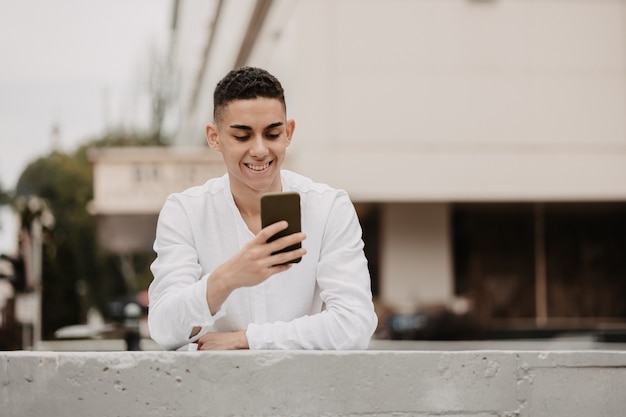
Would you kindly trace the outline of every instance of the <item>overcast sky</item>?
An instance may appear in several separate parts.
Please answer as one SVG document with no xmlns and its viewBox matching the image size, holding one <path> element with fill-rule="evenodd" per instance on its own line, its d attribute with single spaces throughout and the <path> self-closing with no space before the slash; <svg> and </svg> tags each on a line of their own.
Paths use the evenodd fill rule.
<svg viewBox="0 0 626 417">
<path fill-rule="evenodd" d="M 149 115 L 147 104 L 147 81 L 151 50 L 165 50 L 173 0 L 0 0 L 0 182 L 4 188 L 13 189 L 20 174 L 28 163 L 40 156 L 46 155 L 51 150 L 51 130 L 56 124 L 60 130 L 61 150 L 72 151 L 79 144 L 100 134 L 108 127 L 124 125 L 128 127 L 146 125 Z"/>
</svg>

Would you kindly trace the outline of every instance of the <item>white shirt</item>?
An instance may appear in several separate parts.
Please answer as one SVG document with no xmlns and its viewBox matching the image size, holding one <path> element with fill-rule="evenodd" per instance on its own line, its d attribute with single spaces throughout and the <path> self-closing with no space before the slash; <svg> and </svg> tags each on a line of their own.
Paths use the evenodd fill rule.
<svg viewBox="0 0 626 417">
<path fill-rule="evenodd" d="M 302 230 L 307 236 L 302 246 L 308 250 L 301 262 L 255 286 L 239 288 L 232 292 L 215 315 L 211 315 L 206 296 L 206 285 L 212 271 L 239 251 L 254 235 L 248 228 L 234 202 L 227 174 L 168 197 L 159 216 L 154 247 L 157 257 L 151 266 L 154 277 L 149 289 L 149 326 L 151 337 L 165 349 L 175 349 L 194 342 L 207 332 L 236 331 L 245 329 L 250 349 L 366 349 L 377 324 L 377 316 L 374 312 L 367 261 L 364 255 L 360 224 L 347 192 L 329 187 L 292 172 L 283 170 L 281 176 L 283 191 L 298 191 L 301 199 Z M 203 328 L 198 334 L 189 339 L 193 327 Z"/>
</svg>

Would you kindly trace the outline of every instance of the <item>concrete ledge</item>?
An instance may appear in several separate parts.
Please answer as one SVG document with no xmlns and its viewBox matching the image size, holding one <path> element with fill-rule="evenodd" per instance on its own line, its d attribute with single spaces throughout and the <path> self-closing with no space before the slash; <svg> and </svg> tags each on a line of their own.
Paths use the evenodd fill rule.
<svg viewBox="0 0 626 417">
<path fill-rule="evenodd" d="M 340 416 L 396 417 L 437 415 L 485 417 L 490 416 L 592 416 L 622 416 L 625 408 L 626 351 L 373 351 L 351 352 L 264 351 L 218 352 L 19 352 L 0 352 L 0 415 L 5 416 L 287 416 L 295 417 Z"/>
</svg>

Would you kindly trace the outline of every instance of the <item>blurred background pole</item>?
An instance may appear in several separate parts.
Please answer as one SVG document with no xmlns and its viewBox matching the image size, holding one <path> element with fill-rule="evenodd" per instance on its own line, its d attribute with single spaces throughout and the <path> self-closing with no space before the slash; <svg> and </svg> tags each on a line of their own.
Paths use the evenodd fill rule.
<svg viewBox="0 0 626 417">
<path fill-rule="evenodd" d="M 36 196 L 21 199 L 18 203 L 22 220 L 21 233 L 20 237 L 25 270 L 26 286 L 26 291 L 22 296 L 22 323 L 30 324 L 32 330 L 30 337 L 26 337 L 26 331 L 23 332 L 23 347 L 38 350 L 41 345 L 43 331 L 42 314 L 42 305 L 43 235 L 43 227 L 50 228 L 54 223 L 54 218 L 45 201 Z"/>
<path fill-rule="evenodd" d="M 41 283 L 42 267 L 42 226 L 40 216 L 34 216 L 31 225 L 31 235 L 32 255 L 31 259 L 32 263 L 31 268 L 32 273 L 34 297 L 33 326 L 33 350 L 38 350 L 42 336 L 42 287 Z"/>
<path fill-rule="evenodd" d="M 534 206 L 535 210 L 534 217 L 535 227 L 535 231 L 534 235 L 535 239 L 535 291 L 536 317 L 536 323 L 538 327 L 546 327 L 548 320 L 547 282 L 546 269 L 545 244 L 544 211 L 544 207 L 542 203 L 536 203 Z"/>
<path fill-rule="evenodd" d="M 124 324 L 125 332 L 124 337 L 126 344 L 126 350 L 131 351 L 140 351 L 141 349 L 140 342 L 141 344 L 141 339 L 139 322 L 141 314 L 141 307 L 135 302 L 131 302 L 125 305 L 123 312 L 124 316 Z"/>
</svg>

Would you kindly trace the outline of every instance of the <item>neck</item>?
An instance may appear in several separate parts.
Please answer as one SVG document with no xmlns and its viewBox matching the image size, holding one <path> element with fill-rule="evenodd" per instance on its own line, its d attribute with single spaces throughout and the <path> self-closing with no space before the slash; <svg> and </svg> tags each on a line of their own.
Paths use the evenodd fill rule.
<svg viewBox="0 0 626 417">
<path fill-rule="evenodd" d="M 246 187 L 239 187 L 231 182 L 231 191 L 235 204 L 244 220 L 247 224 L 251 231 L 255 234 L 259 232 L 261 228 L 260 207 L 260 202 L 261 198 L 265 193 L 272 192 L 281 192 L 282 186 L 280 179 L 277 185 L 261 191 Z"/>
<path fill-rule="evenodd" d="M 242 216 L 247 217 L 260 215 L 260 201 L 262 193 L 249 194 L 235 193 L 233 191 L 233 197 L 235 204 L 242 215 Z"/>
</svg>

